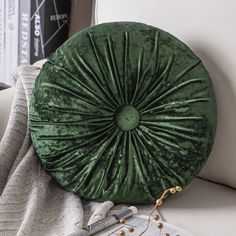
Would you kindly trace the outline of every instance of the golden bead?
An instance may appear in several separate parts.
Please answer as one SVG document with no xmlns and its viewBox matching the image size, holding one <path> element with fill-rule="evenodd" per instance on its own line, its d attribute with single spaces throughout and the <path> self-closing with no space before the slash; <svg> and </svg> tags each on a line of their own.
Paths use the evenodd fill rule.
<svg viewBox="0 0 236 236">
<path fill-rule="evenodd" d="M 171 194 L 175 194 L 177 190 L 175 188 L 171 188 L 170 190 Z"/>
<path fill-rule="evenodd" d="M 120 230 L 119 233 L 120 236 L 124 236 L 125 235 L 125 231 L 124 230 Z"/>
<path fill-rule="evenodd" d="M 165 233 L 164 236 L 170 236 L 170 234 L 169 233 Z"/>
<path fill-rule="evenodd" d="M 162 200 L 161 199 L 157 199 L 156 201 L 156 205 L 161 206 L 162 204 Z"/>
<path fill-rule="evenodd" d="M 157 225 L 158 228 L 161 229 L 163 228 L 163 223 L 159 222 Z"/>
<path fill-rule="evenodd" d="M 159 215 L 155 215 L 154 219 L 157 221 L 161 220 L 160 219 L 160 216 Z"/>
<path fill-rule="evenodd" d="M 121 218 L 119 222 L 121 223 L 119 224 L 125 224 L 125 219 L 123 218 Z"/>
<path fill-rule="evenodd" d="M 177 192 L 181 192 L 182 191 L 182 187 L 178 186 L 175 187 L 175 188 Z"/>
<path fill-rule="evenodd" d="M 134 227 L 128 227 L 128 231 L 130 232 L 134 232 Z"/>
</svg>

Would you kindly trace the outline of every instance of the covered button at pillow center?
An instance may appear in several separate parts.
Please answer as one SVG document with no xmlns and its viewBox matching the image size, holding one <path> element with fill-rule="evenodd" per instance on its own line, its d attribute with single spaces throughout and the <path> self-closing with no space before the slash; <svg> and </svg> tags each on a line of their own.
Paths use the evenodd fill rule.
<svg viewBox="0 0 236 236">
<path fill-rule="evenodd" d="M 114 122 L 115 124 L 120 130 L 125 131 L 129 131 L 134 129 L 138 126 L 139 122 L 140 119 L 138 110 L 134 107 L 130 105 L 123 105 L 119 107 L 114 114 Z"/>
</svg>

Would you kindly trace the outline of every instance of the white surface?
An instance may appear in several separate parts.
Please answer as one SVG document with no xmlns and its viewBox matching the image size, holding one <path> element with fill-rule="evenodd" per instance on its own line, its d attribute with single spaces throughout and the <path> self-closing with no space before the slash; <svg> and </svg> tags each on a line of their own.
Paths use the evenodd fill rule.
<svg viewBox="0 0 236 236">
<path fill-rule="evenodd" d="M 149 217 L 145 215 L 136 215 L 127 219 L 126 218 L 125 224 L 119 225 L 121 224 L 116 224 L 94 235 L 99 236 L 116 236 L 119 234 L 120 230 L 124 231 L 126 236 L 140 236 L 144 231 L 147 225 L 147 222 Z M 157 222 L 153 219 L 152 219 L 147 230 L 143 235 L 144 236 L 166 236 L 167 232 L 170 236 L 193 236 L 193 235 L 178 227 L 162 221 L 158 221 L 158 223 L 162 223 L 163 224 L 163 228 L 159 229 L 157 226 Z M 129 232 L 129 227 L 133 227 L 134 228 L 134 232 Z"/>
<path fill-rule="evenodd" d="M 8 121 L 11 108 L 12 101 L 14 96 L 15 89 L 14 88 L 11 88 L 7 89 L 0 91 L 0 141 L 5 131 Z"/>
<path fill-rule="evenodd" d="M 205 181 L 204 180 L 196 179 L 182 192 L 173 196 L 173 197 L 168 199 L 159 210 L 164 220 L 171 224 L 181 227 L 196 236 L 217 236 L 236 235 L 236 226 L 235 222 L 236 216 L 236 191 L 227 187 Z"/>
<path fill-rule="evenodd" d="M 218 116 L 218 124 L 215 144 L 208 162 L 200 176 L 236 187 L 236 153 L 235 149 L 236 143 L 236 126 L 235 122 L 236 118 L 236 13 L 235 15 L 236 4 L 236 0 L 178 0 L 150 0 L 146 1 L 142 0 L 97 0 L 97 13 L 96 18 L 98 23 L 113 21 L 138 21 L 153 25 L 171 33 L 183 41 L 192 48 L 195 53 L 200 57 L 210 73 L 214 85 L 217 98 Z"/>
</svg>

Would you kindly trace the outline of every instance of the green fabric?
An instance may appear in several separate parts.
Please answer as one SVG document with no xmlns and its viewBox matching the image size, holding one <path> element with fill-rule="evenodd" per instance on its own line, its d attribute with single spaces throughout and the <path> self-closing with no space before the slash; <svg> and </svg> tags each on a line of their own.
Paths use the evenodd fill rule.
<svg viewBox="0 0 236 236">
<path fill-rule="evenodd" d="M 124 22 L 122 23 L 108 23 L 92 27 L 78 33 L 61 46 L 56 52 L 49 57 L 36 81 L 30 108 L 30 130 L 34 147 L 46 170 L 65 188 L 87 199 L 93 199 L 101 201 L 109 199 L 117 203 L 152 203 L 166 188 L 178 185 L 184 187 L 197 175 L 205 163 L 213 145 L 216 126 L 216 109 L 215 98 L 212 83 L 206 70 L 198 57 L 183 43 L 168 33 L 157 28 L 139 23 Z"/>
</svg>

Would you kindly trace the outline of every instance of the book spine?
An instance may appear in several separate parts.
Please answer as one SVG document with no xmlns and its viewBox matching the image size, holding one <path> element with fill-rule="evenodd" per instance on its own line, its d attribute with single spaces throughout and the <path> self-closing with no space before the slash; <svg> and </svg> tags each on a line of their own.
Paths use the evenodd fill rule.
<svg viewBox="0 0 236 236">
<path fill-rule="evenodd" d="M 31 6 L 31 41 L 30 58 L 30 62 L 33 63 L 39 60 L 43 59 L 47 57 L 57 49 L 68 37 L 69 25 L 70 5 L 69 1 L 55 0 L 46 0 L 48 1 L 41 0 L 36 1 L 32 1 Z"/>
<path fill-rule="evenodd" d="M 7 0 L 6 3 L 5 9 L 7 10 L 5 11 L 6 17 L 6 41 L 5 62 L 5 67 L 6 71 L 5 78 L 5 82 L 8 86 L 12 84 L 12 75 L 15 69 L 17 68 L 18 64 L 18 36 L 19 28 L 18 30 L 19 20 L 19 0 Z"/>
<path fill-rule="evenodd" d="M 47 2 L 47 1 L 39 0 L 37 1 L 32 1 L 31 6 L 31 37 L 30 42 L 31 40 L 30 51 L 30 63 L 32 64 L 37 61 L 45 58 L 44 47 L 44 43 L 43 45 L 44 40 L 43 36 L 44 32 L 43 33 L 44 25 L 44 20 L 45 2 Z M 50 2 L 52 2 L 53 1 L 48 1 Z"/>
<path fill-rule="evenodd" d="M 50 55 L 51 53 L 55 52 L 56 49 L 67 40 L 69 31 L 70 9 L 70 1 L 53 0 L 55 1 L 49 1 L 45 2 L 44 21 L 44 52 L 46 57 Z"/>
<path fill-rule="evenodd" d="M 2 0 L 0 2 L 0 83 L 4 83 L 5 77 L 4 72 L 5 74 L 5 65 L 4 61 L 5 53 L 5 2 L 6 1 Z"/>
<path fill-rule="evenodd" d="M 25 1 L 20 1 L 19 10 L 19 48 L 18 61 L 18 65 L 23 65 L 30 64 L 30 32 L 31 28 L 30 24 L 31 10 L 31 0 L 23 0 Z"/>
</svg>

